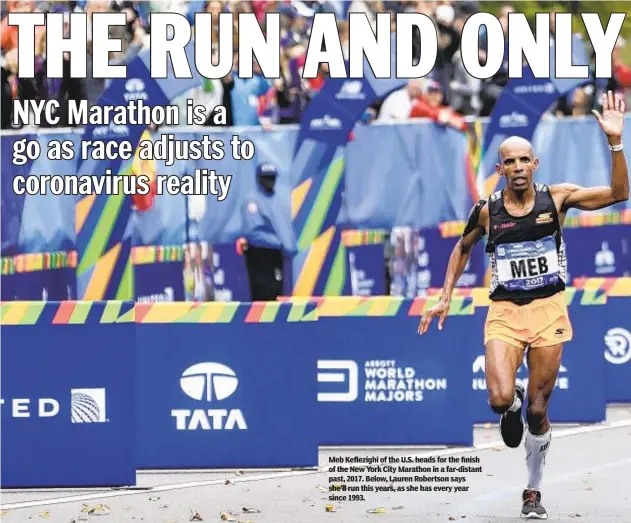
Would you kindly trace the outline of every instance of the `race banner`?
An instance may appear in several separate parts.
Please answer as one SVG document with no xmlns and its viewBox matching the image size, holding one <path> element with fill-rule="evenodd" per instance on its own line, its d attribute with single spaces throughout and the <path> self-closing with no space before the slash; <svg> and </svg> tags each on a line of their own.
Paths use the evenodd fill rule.
<svg viewBox="0 0 631 523">
<path fill-rule="evenodd" d="M 77 282 L 78 294 L 81 299 L 131 299 L 134 294 L 131 255 L 133 235 L 129 225 L 131 214 L 130 196 L 121 194 L 94 194 L 81 198 L 76 206 L 77 249 L 78 253 Z M 150 51 L 144 51 L 127 66 L 128 78 L 114 80 L 97 101 L 98 106 L 127 106 L 129 102 L 141 102 L 147 107 L 165 106 L 178 95 L 201 83 L 201 77 L 196 68 L 192 68 L 192 77 L 188 79 L 175 79 L 170 61 L 167 77 L 163 79 L 151 79 L 149 67 Z M 120 143 L 125 140 L 130 142 L 134 151 L 146 129 L 143 125 L 90 125 L 86 127 L 83 137 L 83 141 L 99 141 Z M 79 156 L 77 162 L 77 174 L 105 176 L 108 168 L 112 175 L 127 175 L 131 173 L 132 160 L 122 161 L 120 157 L 97 160 L 90 158 L 84 160 Z M 188 63 L 194 63 L 194 45 L 191 41 L 186 48 Z"/>
<path fill-rule="evenodd" d="M 364 61 L 364 78 L 350 80 L 329 78 L 304 111 L 293 157 L 291 170 L 297 174 L 292 195 L 292 210 L 293 224 L 298 250 L 292 264 L 293 295 L 300 296 L 339 295 L 350 292 L 348 282 L 339 277 L 340 265 L 348 265 L 341 239 L 341 231 L 338 222 L 343 202 L 345 162 L 345 149 L 355 126 L 370 105 L 390 92 L 405 85 L 408 80 L 396 78 L 396 41 L 393 35 L 391 42 L 391 78 L 383 79 L 376 78 L 368 62 Z"/>
<path fill-rule="evenodd" d="M 603 318 L 600 331 L 604 345 L 606 396 L 607 402 L 624 403 L 631 403 L 631 314 L 631 297 L 608 297 L 606 306 L 607 312 Z"/>
<path fill-rule="evenodd" d="M 291 320 L 292 305 L 270 302 L 254 304 L 218 303 L 186 304 L 142 304 L 136 309 L 138 370 L 136 386 L 138 403 L 136 460 L 137 468 L 226 468 L 306 466 L 317 465 L 317 448 L 316 419 L 308 413 L 313 413 L 316 399 L 315 367 L 317 345 L 321 342 L 313 329 L 314 322 Z M 297 342 L 302 350 L 295 350 Z"/>
<path fill-rule="evenodd" d="M 2 305 L 1 395 L 2 399 L 1 480 L 3 488 L 128 486 L 136 484 L 135 435 L 136 404 L 135 399 L 135 328 L 132 302 L 13 302 Z"/>
<path fill-rule="evenodd" d="M 320 317 L 316 325 L 326 334 L 327 342 L 318 348 L 318 377 L 317 432 L 319 445 L 431 445 L 436 444 L 471 445 L 473 436 L 472 395 L 463 391 L 470 368 L 462 351 L 470 345 L 470 316 L 450 318 L 451 326 L 443 332 L 431 331 L 421 338 L 417 335 L 418 317 L 404 315 L 410 304 L 406 301 L 395 314 L 375 317 L 365 311 L 360 318 L 350 314 L 345 317 Z M 445 416 L 444 413 L 452 410 L 456 404 L 459 416 Z M 392 308 L 398 309 L 396 300 Z M 322 308 L 323 315 L 329 308 Z"/>
</svg>

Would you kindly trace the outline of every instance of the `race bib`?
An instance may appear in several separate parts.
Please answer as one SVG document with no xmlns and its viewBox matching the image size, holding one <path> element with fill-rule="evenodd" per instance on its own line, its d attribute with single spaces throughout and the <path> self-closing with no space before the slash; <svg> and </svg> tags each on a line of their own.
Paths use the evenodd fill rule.
<svg viewBox="0 0 631 523">
<path fill-rule="evenodd" d="M 550 236 L 533 242 L 522 242 L 497 246 L 495 251 L 498 283 L 509 291 L 520 290 L 526 291 L 554 284 L 559 281 L 559 268 L 558 255 L 554 237 Z"/>
</svg>

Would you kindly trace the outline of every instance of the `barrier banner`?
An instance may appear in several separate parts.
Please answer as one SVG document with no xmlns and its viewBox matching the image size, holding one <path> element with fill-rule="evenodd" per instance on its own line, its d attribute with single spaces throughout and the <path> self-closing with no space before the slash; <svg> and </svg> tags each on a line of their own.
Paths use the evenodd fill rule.
<svg viewBox="0 0 631 523">
<path fill-rule="evenodd" d="M 183 263 L 180 261 L 168 262 L 144 264 L 134 266 L 134 271 L 135 297 L 137 302 L 160 302 L 183 301 L 184 297 L 183 270 Z"/>
<path fill-rule="evenodd" d="M 551 422 L 564 423 L 599 422 L 605 420 L 606 412 L 604 362 L 601 352 L 597 348 L 602 346 L 602 332 L 593 326 L 604 320 L 606 306 L 589 306 L 581 305 L 577 293 L 569 306 L 569 313 L 574 332 L 573 340 L 565 344 L 560 369 L 549 405 L 549 417 Z M 468 344 L 472 347 L 472 387 L 475 398 L 473 413 L 476 423 L 497 422 L 499 418 L 488 405 L 488 393 L 485 378 L 485 363 L 483 337 L 484 323 L 488 309 L 479 308 L 473 316 L 475 325 L 468 328 L 469 332 L 481 333 L 476 339 Z M 517 380 L 522 383 L 527 391 L 528 381 L 528 364 L 526 356 L 518 371 Z"/>
<path fill-rule="evenodd" d="M 306 322 L 290 315 L 295 306 L 276 302 L 244 304 L 214 302 L 197 304 L 179 303 L 142 304 L 137 306 L 137 399 L 138 403 L 136 461 L 137 468 L 232 468 L 314 466 L 319 463 L 314 412 L 316 398 L 315 365 L 317 346 L 322 342 L 311 327 L 316 322 Z"/>
<path fill-rule="evenodd" d="M 133 306 L 132 302 L 12 302 L 2 304 L 1 395 L 2 399 L 1 480 L 3 488 L 98 486 L 116 486 L 135 485 L 135 376 Z"/>
<path fill-rule="evenodd" d="M 1 299 L 5 301 L 27 301 L 31 300 L 56 301 L 72 300 L 76 295 L 76 277 L 74 268 L 62 268 L 56 269 L 18 273 L 3 275 L 0 287 Z"/>
<path fill-rule="evenodd" d="M 317 324 L 322 334 L 319 338 L 328 340 L 318 346 L 318 377 L 317 432 L 319 445 L 473 445 L 473 426 L 471 394 L 463 393 L 470 366 L 463 352 L 469 344 L 471 318 L 465 316 L 449 318 L 449 328 L 440 332 L 434 328 L 422 337 L 417 334 L 419 317 L 405 315 L 410 302 L 389 300 L 390 307 L 400 307 L 396 316 L 319 318 Z M 458 416 L 445 415 L 453 410 L 456 404 Z"/>
<path fill-rule="evenodd" d="M 250 293 L 248 276 L 244 257 L 237 254 L 234 242 L 233 244 L 221 244 L 213 245 L 213 275 L 215 290 L 215 301 L 234 301 L 247 302 L 251 300 Z"/>
<path fill-rule="evenodd" d="M 385 267 L 384 244 L 376 244 L 374 245 L 355 245 L 346 247 L 347 252 L 350 276 L 350 293 L 354 296 L 381 296 L 385 294 Z"/>
<path fill-rule="evenodd" d="M 631 297 L 607 297 L 607 304 L 600 307 L 606 309 L 606 313 L 602 319 L 603 330 L 599 332 L 604 342 L 606 397 L 607 402 L 616 402 L 627 403 L 631 402 Z M 592 328 L 596 325 L 593 321 Z"/>
<path fill-rule="evenodd" d="M 605 225 L 594 227 L 566 228 L 563 233 L 567 245 L 568 270 L 572 279 L 576 278 L 593 276 L 598 277 L 622 277 L 631 275 L 631 225 Z"/>
<path fill-rule="evenodd" d="M 429 282 L 429 287 L 436 288 L 442 288 L 450 256 L 460 236 L 448 238 L 443 237 L 439 228 L 425 228 L 420 230 L 418 241 L 418 257 L 417 255 L 419 277 L 424 283 Z M 484 287 L 485 257 L 484 242 L 478 242 L 471 251 L 471 255 L 462 275 L 456 283 L 456 287 Z"/>
</svg>

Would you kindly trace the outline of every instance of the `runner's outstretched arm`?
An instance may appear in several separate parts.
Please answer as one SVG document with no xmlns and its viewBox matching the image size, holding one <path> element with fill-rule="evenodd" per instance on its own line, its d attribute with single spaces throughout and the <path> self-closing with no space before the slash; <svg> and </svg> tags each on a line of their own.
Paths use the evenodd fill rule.
<svg viewBox="0 0 631 523">
<path fill-rule="evenodd" d="M 441 331 L 449 310 L 452 293 L 456 283 L 462 274 L 471 254 L 471 249 L 482 237 L 486 233 L 484 224 L 488 219 L 488 211 L 486 201 L 482 200 L 472 209 L 464 232 L 454 248 L 450 256 L 446 273 L 440 301 L 437 305 L 424 314 L 417 330 L 421 335 L 427 331 L 434 317 L 438 316 L 438 327 Z"/>
<path fill-rule="evenodd" d="M 628 168 L 622 148 L 622 136 L 624 120 L 625 103 L 619 95 L 614 96 L 610 90 L 607 95 L 603 95 L 601 100 L 603 110 L 602 115 L 595 111 L 593 112 L 601 128 L 606 135 L 610 146 L 613 148 L 612 152 L 611 181 L 610 186 L 585 188 L 572 184 L 561 184 L 550 187 L 552 193 L 558 193 L 562 198 L 562 213 L 572 208 L 589 211 L 604 208 L 628 200 L 630 192 L 629 185 Z"/>
</svg>

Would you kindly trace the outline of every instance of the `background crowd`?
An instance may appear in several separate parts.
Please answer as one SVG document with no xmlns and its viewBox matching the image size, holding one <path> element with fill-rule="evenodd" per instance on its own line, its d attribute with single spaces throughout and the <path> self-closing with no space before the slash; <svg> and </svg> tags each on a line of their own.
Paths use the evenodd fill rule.
<svg viewBox="0 0 631 523">
<path fill-rule="evenodd" d="M 436 65 L 430 76 L 409 82 L 406 87 L 391 94 L 367 110 L 364 121 L 404 120 L 410 118 L 426 118 L 464 130 L 467 126 L 465 116 L 488 116 L 508 79 L 506 64 L 491 78 L 482 81 L 471 77 L 464 68 L 459 56 L 460 34 L 467 17 L 483 9 L 477 0 L 449 1 L 272 0 L 234 1 L 166 0 L 142 2 L 120 1 L 45 1 L 23 0 L 2 2 L 2 129 L 11 128 L 11 101 L 15 99 L 56 100 L 61 101 L 86 99 L 93 105 L 107 86 L 107 81 L 91 77 L 91 41 L 88 42 L 88 79 L 71 79 L 68 66 L 62 79 L 48 79 L 45 74 L 46 54 L 45 28 L 36 34 L 36 78 L 20 79 L 17 74 L 17 28 L 7 25 L 8 12 L 84 12 L 89 13 L 121 11 L 127 14 L 127 26 L 112 28 L 111 36 L 124 40 L 122 52 L 110 54 L 111 63 L 128 63 L 149 45 L 151 11 L 168 11 L 181 13 L 193 21 L 195 13 L 253 12 L 264 28 L 265 12 L 279 12 L 281 16 L 281 78 L 274 80 L 264 79 L 260 72 L 251 79 L 238 79 L 238 59 L 231 74 L 219 80 L 207 80 L 200 86 L 184 94 L 176 103 L 183 103 L 189 98 L 207 107 L 207 115 L 217 105 L 224 105 L 228 111 L 227 126 L 263 126 L 293 124 L 300 121 L 302 111 L 324 83 L 328 74 L 327 66 L 322 66 L 316 79 L 308 80 L 301 78 L 313 15 L 319 12 L 335 12 L 344 56 L 348 58 L 348 13 L 365 13 L 374 26 L 378 12 L 418 12 L 431 16 L 438 30 L 439 50 Z M 631 96 L 631 60 L 627 59 L 630 43 L 620 36 L 613 57 L 614 78 L 596 80 L 592 56 L 592 79 L 588 85 L 575 91 L 550 108 L 550 114 L 558 117 L 588 115 L 597 102 L 600 93 L 609 89 Z M 508 26 L 508 14 L 516 9 L 514 5 L 496 5 L 497 15 L 505 30 Z M 580 12 L 580 2 L 569 2 L 571 11 Z M 481 35 L 481 61 L 485 58 L 484 35 Z M 61 112 L 58 127 L 66 127 L 68 123 Z M 218 28 L 213 26 L 213 43 L 216 47 Z M 238 25 L 235 21 L 235 49 L 238 42 Z M 551 37 L 554 38 L 554 18 L 551 17 Z M 91 34 L 90 19 L 88 15 L 88 40 Z"/>
</svg>

